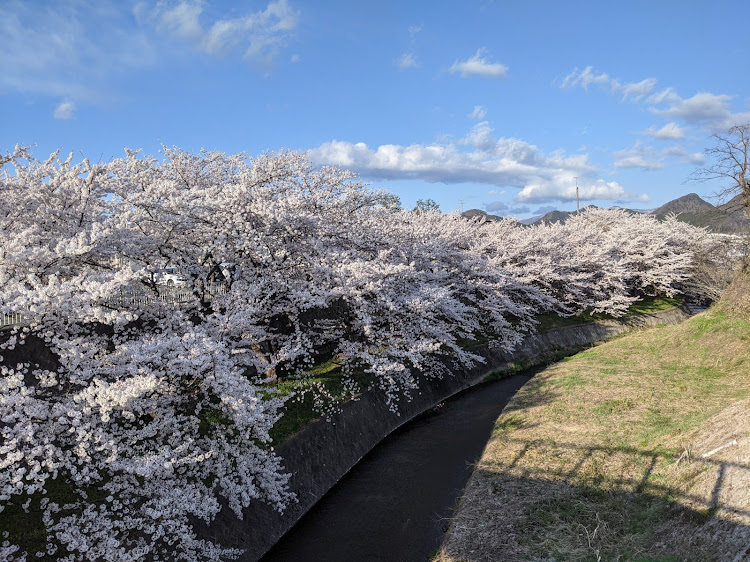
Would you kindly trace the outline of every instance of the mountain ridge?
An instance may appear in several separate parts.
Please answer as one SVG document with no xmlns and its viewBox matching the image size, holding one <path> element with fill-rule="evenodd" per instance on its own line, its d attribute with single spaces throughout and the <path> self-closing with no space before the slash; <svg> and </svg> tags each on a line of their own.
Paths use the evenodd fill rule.
<svg viewBox="0 0 750 562">
<path fill-rule="evenodd" d="M 660 220 L 671 214 L 675 214 L 678 220 L 700 227 L 707 227 L 714 233 L 737 234 L 750 231 L 750 219 L 744 211 L 744 204 L 740 194 L 727 202 L 716 206 L 705 200 L 695 193 L 688 193 L 652 210 L 624 209 L 626 212 L 653 215 Z M 576 211 L 561 211 L 555 210 L 542 215 L 518 221 L 522 224 L 527 225 L 541 223 L 565 222 Z M 487 220 L 502 220 L 502 218 L 478 209 L 470 209 L 461 214 L 468 218 L 483 218 Z"/>
</svg>

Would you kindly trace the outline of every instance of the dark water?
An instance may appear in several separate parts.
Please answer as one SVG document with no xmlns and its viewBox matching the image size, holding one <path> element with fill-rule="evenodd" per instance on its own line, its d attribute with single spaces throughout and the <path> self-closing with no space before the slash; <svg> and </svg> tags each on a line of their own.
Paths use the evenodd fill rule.
<svg viewBox="0 0 750 562">
<path fill-rule="evenodd" d="M 494 423 L 508 400 L 531 377 L 519 375 L 473 388 L 445 402 L 443 406 L 396 431 L 372 451 L 357 465 L 292 528 L 262 560 L 266 562 L 277 561 L 425 561 L 438 549 L 455 505 L 472 471 L 472 465 L 480 456 L 490 436 Z"/>
</svg>

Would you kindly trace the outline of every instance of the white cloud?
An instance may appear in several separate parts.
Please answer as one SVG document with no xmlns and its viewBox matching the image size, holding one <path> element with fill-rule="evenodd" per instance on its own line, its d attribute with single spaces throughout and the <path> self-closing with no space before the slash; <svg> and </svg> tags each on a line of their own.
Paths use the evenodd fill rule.
<svg viewBox="0 0 750 562">
<path fill-rule="evenodd" d="M 656 85 L 657 79 L 649 78 L 636 83 L 629 83 L 622 86 L 623 98 L 624 100 L 628 99 L 632 99 L 636 102 L 651 93 Z"/>
<path fill-rule="evenodd" d="M 462 139 L 411 145 L 386 144 L 373 148 L 365 144 L 334 140 L 323 144 L 309 152 L 314 163 L 340 166 L 355 171 L 368 178 L 379 180 L 418 179 L 423 181 L 448 184 L 473 183 L 502 187 L 514 187 L 522 190 L 515 199 L 522 202 L 575 199 L 575 177 L 579 177 L 579 184 L 587 186 L 582 193 L 582 198 L 619 199 L 634 197 L 615 182 L 607 183 L 595 177 L 596 171 L 585 154 L 568 156 L 560 150 L 546 155 L 537 147 L 518 139 L 497 137 L 487 122 L 481 122 L 474 126 Z"/>
<path fill-rule="evenodd" d="M 490 62 L 485 56 L 486 48 L 480 48 L 474 55 L 465 61 L 456 61 L 449 69 L 451 73 L 459 73 L 463 78 L 475 75 L 484 77 L 499 78 L 505 77 L 509 68 L 503 64 Z"/>
<path fill-rule="evenodd" d="M 469 117 L 472 119 L 480 121 L 486 117 L 487 113 L 487 108 L 480 105 L 476 105 L 473 110 Z"/>
<path fill-rule="evenodd" d="M 615 160 L 614 165 L 619 168 L 638 168 L 649 171 L 656 170 L 664 168 L 664 155 L 651 147 L 642 145 L 640 142 L 636 142 L 634 146 L 630 148 L 614 152 Z"/>
<path fill-rule="evenodd" d="M 587 89 L 592 83 L 616 91 L 620 86 L 619 82 L 613 79 L 607 73 L 594 74 L 590 65 L 583 70 L 579 71 L 577 67 L 568 75 L 564 78 L 561 87 L 564 88 L 571 88 L 577 86 Z"/>
<path fill-rule="evenodd" d="M 739 113 L 733 113 L 730 108 L 730 102 L 734 96 L 701 92 L 687 99 L 680 97 L 671 86 L 654 93 L 657 82 L 655 78 L 647 78 L 639 82 L 623 83 L 605 73 L 596 74 L 590 65 L 583 70 L 575 69 L 561 81 L 561 88 L 570 88 L 578 86 L 586 89 L 593 84 L 608 90 L 615 94 L 621 94 L 623 101 L 643 102 L 649 105 L 649 110 L 653 113 L 674 120 L 680 120 L 686 124 L 701 126 L 713 131 L 725 130 L 734 125 L 750 122 L 750 111 Z M 673 122 L 658 131 L 650 129 L 646 132 L 655 138 L 663 138 L 676 140 L 684 137 L 684 132 Z M 631 164 L 636 165 L 638 160 L 632 160 Z"/>
<path fill-rule="evenodd" d="M 702 153 L 691 153 L 679 146 L 675 145 L 667 148 L 662 152 L 667 156 L 677 157 L 682 162 L 694 165 L 702 165 L 705 161 L 705 155 Z"/>
<path fill-rule="evenodd" d="M 27 2 L 20 0 L 0 1 L 0 69 L 0 90 L 45 95 L 70 103 L 72 108 L 79 108 L 85 103 L 110 101 L 120 95 L 111 83 L 113 79 L 158 63 L 159 59 L 169 56 L 185 56 L 184 41 L 209 54 L 239 53 L 252 63 L 268 71 L 285 40 L 297 26 L 299 14 L 288 6 L 287 0 L 271 0 L 263 10 L 233 18 L 216 18 L 211 22 L 205 22 L 204 3 L 198 0 L 141 2 L 132 7 L 129 3 L 112 0 L 78 0 L 74 2 Z M 52 114 L 59 118 L 74 113 L 63 104 Z"/>
<path fill-rule="evenodd" d="M 508 204 L 502 201 L 496 201 L 492 202 L 483 204 L 485 210 L 491 213 L 501 211 L 507 211 L 509 208 Z"/>
<path fill-rule="evenodd" d="M 58 105 L 54 111 L 53 115 L 54 119 L 65 120 L 73 119 L 75 109 L 75 105 L 72 101 L 68 100 L 64 100 Z"/>
<path fill-rule="evenodd" d="M 730 113 L 727 106 L 732 96 L 724 95 L 716 95 L 708 93 L 699 93 L 688 99 L 675 99 L 670 107 L 664 110 L 655 110 L 655 113 L 672 118 L 679 118 L 687 122 L 693 123 L 704 121 L 713 121 L 724 118 Z"/>
<path fill-rule="evenodd" d="M 493 147 L 498 141 L 494 135 L 494 131 L 490 126 L 488 121 L 483 121 L 477 124 L 467 133 L 468 134 L 457 142 L 461 145 L 470 145 L 477 149 L 488 152 L 492 151 Z"/>
<path fill-rule="evenodd" d="M 417 35 L 421 32 L 422 26 L 412 25 L 408 29 L 410 39 L 409 44 L 409 49 L 398 57 L 395 61 L 395 65 L 401 69 L 404 70 L 412 68 L 417 68 L 420 66 L 414 52 Z"/>
<path fill-rule="evenodd" d="M 646 99 L 647 103 L 657 105 L 662 103 L 666 101 L 671 102 L 679 101 L 681 98 L 674 92 L 673 88 L 669 87 L 657 93 L 653 94 Z"/>
<path fill-rule="evenodd" d="M 703 163 L 703 155 L 699 153 L 690 153 L 683 148 L 677 145 L 673 145 L 660 150 L 657 150 L 650 146 L 646 146 L 637 141 L 634 146 L 626 149 L 614 152 L 615 159 L 615 166 L 619 168 L 638 168 L 648 171 L 657 170 L 665 168 L 665 163 L 668 158 L 672 158 L 676 159 L 680 162 L 694 165 Z"/>
<path fill-rule="evenodd" d="M 735 125 L 750 122 L 750 112 L 738 113 L 732 113 L 729 104 L 733 97 L 728 95 L 718 95 L 710 93 L 702 92 L 696 94 L 690 98 L 684 99 L 673 93 L 663 99 L 670 105 L 665 109 L 651 108 L 651 111 L 655 114 L 672 119 L 679 119 L 688 124 L 705 126 L 713 130 L 723 130 Z"/>
<path fill-rule="evenodd" d="M 78 102 L 103 99 L 109 95 L 102 86 L 109 77 L 128 70 L 154 64 L 156 53 L 143 33 L 125 24 L 130 15 L 120 4 L 104 0 L 94 3 L 83 2 L 65 3 L 0 2 L 0 36 L 2 40 L 0 51 L 0 90 L 48 95 Z"/>
<path fill-rule="evenodd" d="M 143 2 L 137 5 L 134 11 L 140 23 L 152 23 L 158 32 L 193 44 L 195 48 L 210 55 L 218 56 L 227 55 L 234 52 L 242 52 L 243 58 L 267 71 L 272 68 L 280 48 L 285 42 L 288 36 L 298 25 L 300 13 L 290 7 L 287 0 L 273 0 L 268 3 L 264 10 L 233 18 L 216 20 L 206 27 L 200 21 L 204 8 L 204 3 L 200 0 L 181 0 L 177 2 L 158 2 L 150 9 Z"/>
<path fill-rule="evenodd" d="M 655 139 L 666 140 L 679 140 L 685 137 L 685 130 L 672 121 L 657 130 L 655 126 L 649 127 L 646 132 L 648 134 Z"/>
<path fill-rule="evenodd" d="M 644 79 L 639 82 L 623 83 L 619 80 L 612 77 L 605 73 L 595 74 L 591 65 L 582 70 L 575 69 L 562 80 L 561 88 L 570 88 L 579 86 L 587 90 L 592 84 L 608 90 L 614 94 L 621 93 L 623 101 L 627 100 L 638 101 L 651 93 L 656 85 L 657 80 L 653 78 Z"/>
<path fill-rule="evenodd" d="M 411 68 L 416 68 L 419 66 L 416 59 L 414 54 L 408 53 L 403 53 L 395 62 L 398 67 L 404 70 Z"/>
<path fill-rule="evenodd" d="M 648 196 L 644 194 L 639 195 L 627 192 L 618 182 L 607 182 L 601 179 L 583 181 L 579 180 L 579 195 L 581 200 L 629 200 L 648 201 Z M 570 201 L 576 200 L 576 187 L 573 181 L 567 186 L 555 186 L 548 184 L 532 184 L 525 186 L 516 199 L 522 202 L 541 202 L 556 199 Z"/>
<path fill-rule="evenodd" d="M 158 31 L 169 33 L 180 39 L 190 41 L 201 41 L 204 35 L 204 31 L 199 21 L 199 17 L 203 10 L 203 3 L 199 1 L 192 2 L 187 1 L 180 2 L 170 8 L 165 8 L 166 4 L 160 1 L 152 14 L 157 16 L 156 27 Z M 137 13 L 145 8 L 144 4 L 140 3 L 136 8 Z"/>
</svg>

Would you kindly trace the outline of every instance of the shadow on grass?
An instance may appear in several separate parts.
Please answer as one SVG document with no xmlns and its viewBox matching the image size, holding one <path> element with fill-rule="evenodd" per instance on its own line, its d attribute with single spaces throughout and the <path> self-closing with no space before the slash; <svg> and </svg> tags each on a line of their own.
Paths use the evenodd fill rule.
<svg viewBox="0 0 750 562">
<path fill-rule="evenodd" d="M 671 452 L 622 446 L 583 446 L 573 443 L 549 440 L 531 442 L 506 436 L 501 445 L 511 451 L 495 464 L 484 462 L 476 471 L 437 560 L 540 560 L 725 561 L 750 561 L 750 512 L 747 493 L 735 494 L 750 477 L 750 464 L 725 458 L 675 458 Z"/>
</svg>

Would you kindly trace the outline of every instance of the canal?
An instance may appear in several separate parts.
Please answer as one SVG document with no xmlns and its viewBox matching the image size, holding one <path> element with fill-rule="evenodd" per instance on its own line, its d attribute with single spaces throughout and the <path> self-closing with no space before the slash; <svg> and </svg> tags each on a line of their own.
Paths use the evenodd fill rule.
<svg viewBox="0 0 750 562">
<path fill-rule="evenodd" d="M 523 374 L 480 385 L 463 392 L 394 432 L 366 456 L 287 533 L 263 558 L 263 562 L 302 561 L 427 561 L 438 548 L 460 495 L 491 434 L 495 421 L 507 402 L 531 377 Z"/>
</svg>

